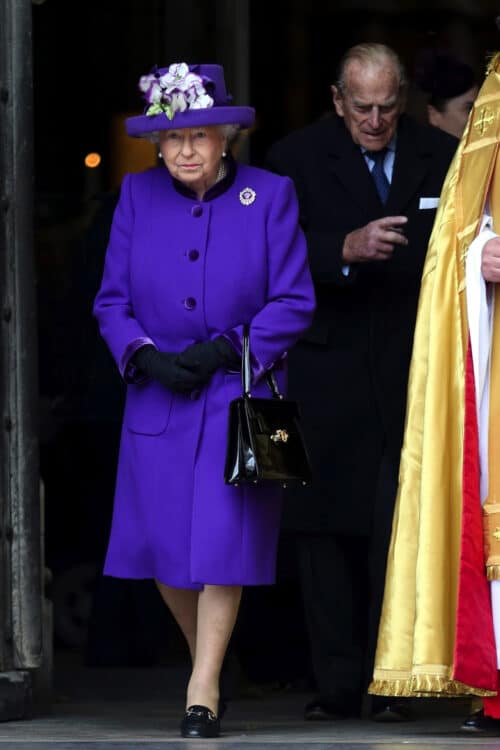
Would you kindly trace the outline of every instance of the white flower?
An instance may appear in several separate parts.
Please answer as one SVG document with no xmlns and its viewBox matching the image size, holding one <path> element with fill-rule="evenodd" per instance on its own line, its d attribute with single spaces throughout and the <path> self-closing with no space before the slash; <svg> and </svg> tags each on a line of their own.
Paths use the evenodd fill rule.
<svg viewBox="0 0 500 750">
<path fill-rule="evenodd" d="M 149 75 L 147 76 L 142 76 L 139 82 L 139 88 L 144 93 L 146 101 L 151 104 L 160 102 L 162 97 L 162 90 L 158 82 L 158 79 L 153 75 Z"/>
<path fill-rule="evenodd" d="M 185 91 L 191 88 L 195 88 L 197 91 L 204 90 L 202 79 L 197 75 L 193 73 L 189 73 L 182 81 L 178 81 L 177 86 L 181 89 Z"/>
<path fill-rule="evenodd" d="M 169 69 L 169 73 L 173 78 L 178 80 L 186 77 L 189 73 L 189 66 L 185 63 L 174 64 L 170 65 Z"/>
<path fill-rule="evenodd" d="M 190 109 L 200 109 L 209 108 L 213 106 L 214 101 L 212 97 L 205 93 L 197 97 L 194 101 L 190 102 Z"/>
<path fill-rule="evenodd" d="M 183 81 L 189 73 L 189 68 L 187 64 L 183 63 L 170 65 L 168 71 L 161 76 L 160 79 L 161 84 L 167 91 L 171 91 L 174 88 L 179 88 Z"/>
<path fill-rule="evenodd" d="M 185 91 L 185 95 L 190 106 L 194 103 L 197 98 L 198 98 L 199 94 L 195 87 L 193 86 L 191 87 Z"/>
<path fill-rule="evenodd" d="M 159 81 L 163 89 L 167 91 L 175 87 L 176 83 L 175 78 L 168 72 L 158 78 Z"/>
<path fill-rule="evenodd" d="M 149 99 L 151 103 L 157 103 L 161 101 L 163 93 L 161 87 L 156 81 L 151 87 L 149 94 Z"/>
<path fill-rule="evenodd" d="M 145 75 L 140 77 L 139 84 L 139 89 L 144 93 L 146 93 L 150 87 L 152 79 L 155 77 L 150 74 L 149 75 Z"/>
<path fill-rule="evenodd" d="M 187 63 L 177 63 L 171 65 L 166 73 L 161 76 L 153 74 L 142 76 L 139 82 L 139 88 L 143 92 L 145 100 L 151 105 L 146 114 L 156 114 L 160 111 L 164 111 L 171 120 L 176 111 L 182 112 L 189 108 L 200 109 L 212 107 L 215 101 L 207 93 L 202 78 L 198 75 L 189 71 Z"/>
<path fill-rule="evenodd" d="M 185 111 L 188 107 L 188 102 L 187 104 L 186 98 L 182 92 L 174 92 L 171 96 L 171 104 L 172 112 L 174 113 L 178 111 L 181 112 Z"/>
</svg>

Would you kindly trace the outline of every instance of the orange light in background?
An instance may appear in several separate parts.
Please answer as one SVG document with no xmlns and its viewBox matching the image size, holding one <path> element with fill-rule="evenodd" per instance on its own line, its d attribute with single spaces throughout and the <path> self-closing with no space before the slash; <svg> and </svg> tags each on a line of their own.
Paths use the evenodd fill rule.
<svg viewBox="0 0 500 750">
<path fill-rule="evenodd" d="M 91 152 L 85 156 L 84 162 L 86 167 L 91 168 L 96 168 L 101 162 L 101 157 L 99 153 Z"/>
</svg>

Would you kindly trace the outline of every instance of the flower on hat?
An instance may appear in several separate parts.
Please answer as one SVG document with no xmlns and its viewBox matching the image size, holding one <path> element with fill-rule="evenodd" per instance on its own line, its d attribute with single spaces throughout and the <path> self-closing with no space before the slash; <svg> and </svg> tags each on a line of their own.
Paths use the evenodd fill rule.
<svg viewBox="0 0 500 750">
<path fill-rule="evenodd" d="M 139 88 L 149 106 L 146 110 L 145 115 L 156 115 L 164 112 L 171 121 L 176 112 L 183 112 L 187 109 L 203 109 L 213 107 L 214 99 L 207 93 L 205 85 L 212 82 L 207 78 L 200 76 L 190 71 L 187 63 L 175 63 L 170 65 L 167 71 L 160 73 L 157 69 L 147 75 L 140 77 Z"/>
</svg>

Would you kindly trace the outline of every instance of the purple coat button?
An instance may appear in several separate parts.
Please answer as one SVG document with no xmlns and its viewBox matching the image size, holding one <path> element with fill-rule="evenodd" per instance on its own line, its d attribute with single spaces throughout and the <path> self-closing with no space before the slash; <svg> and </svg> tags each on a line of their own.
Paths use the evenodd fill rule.
<svg viewBox="0 0 500 750">
<path fill-rule="evenodd" d="M 189 297 L 184 300 L 184 304 L 185 308 L 189 310 L 193 310 L 196 306 L 196 299 L 192 297 Z"/>
<path fill-rule="evenodd" d="M 203 214 L 203 209 L 201 205 L 196 205 L 191 208 L 191 215 L 194 217 L 199 217 Z"/>
<path fill-rule="evenodd" d="M 188 251 L 188 257 L 190 261 L 196 261 L 199 257 L 199 251 L 195 249 L 192 249 Z"/>
</svg>

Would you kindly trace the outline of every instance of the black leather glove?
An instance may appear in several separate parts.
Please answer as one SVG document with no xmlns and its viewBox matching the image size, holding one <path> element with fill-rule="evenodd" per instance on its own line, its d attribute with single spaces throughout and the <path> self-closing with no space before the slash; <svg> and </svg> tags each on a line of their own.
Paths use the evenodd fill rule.
<svg viewBox="0 0 500 750">
<path fill-rule="evenodd" d="M 224 336 L 220 336 L 215 339 L 191 345 L 179 355 L 179 364 L 187 368 L 200 377 L 200 383 L 206 383 L 217 369 L 223 367 L 234 369 L 240 367 L 241 358 L 228 340 Z"/>
<path fill-rule="evenodd" d="M 199 375 L 190 368 L 186 366 L 181 365 L 179 361 L 179 354 L 173 353 L 160 352 L 153 345 L 146 345 L 137 350 L 132 359 L 133 364 L 149 376 L 159 382 L 167 388 L 178 393 L 190 393 L 202 384 Z"/>
</svg>

